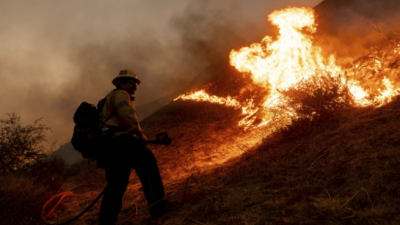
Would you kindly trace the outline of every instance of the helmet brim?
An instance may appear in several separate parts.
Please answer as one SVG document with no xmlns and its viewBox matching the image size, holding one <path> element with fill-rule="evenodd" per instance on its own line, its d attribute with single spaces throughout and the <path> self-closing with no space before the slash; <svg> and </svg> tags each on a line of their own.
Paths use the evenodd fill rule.
<svg viewBox="0 0 400 225">
<path fill-rule="evenodd" d="M 118 80 L 118 79 L 123 78 L 128 78 L 136 80 L 137 83 L 140 84 L 140 80 L 129 76 L 117 76 L 119 77 L 115 77 L 112 81 L 112 84 L 115 86 Z"/>
</svg>

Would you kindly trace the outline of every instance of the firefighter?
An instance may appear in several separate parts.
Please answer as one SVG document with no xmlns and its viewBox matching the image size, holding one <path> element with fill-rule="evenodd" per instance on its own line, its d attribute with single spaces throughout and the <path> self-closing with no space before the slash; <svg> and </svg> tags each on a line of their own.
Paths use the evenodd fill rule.
<svg viewBox="0 0 400 225">
<path fill-rule="evenodd" d="M 103 110 L 102 119 L 103 124 L 102 131 L 110 137 L 107 145 L 101 154 L 101 157 L 97 160 L 98 166 L 105 169 L 107 184 L 101 206 L 99 216 L 99 225 L 114 225 L 120 212 L 122 205 L 122 198 L 126 190 L 129 180 L 131 168 L 134 168 L 142 184 L 145 197 L 149 205 L 159 202 L 148 210 L 153 218 L 159 217 L 163 212 L 168 202 L 164 199 L 164 188 L 156 160 L 152 152 L 146 146 L 148 140 L 142 130 L 137 119 L 137 113 L 131 102 L 134 98 L 132 96 L 136 91 L 140 81 L 135 73 L 131 70 L 121 70 L 118 76 L 112 80 L 112 84 L 117 87 L 107 95 Z"/>
</svg>

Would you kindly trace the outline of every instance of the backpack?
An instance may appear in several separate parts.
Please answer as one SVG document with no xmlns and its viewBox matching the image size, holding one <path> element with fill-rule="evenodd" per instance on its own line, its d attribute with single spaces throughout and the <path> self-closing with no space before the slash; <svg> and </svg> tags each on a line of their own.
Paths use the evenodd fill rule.
<svg viewBox="0 0 400 225">
<path fill-rule="evenodd" d="M 82 102 L 79 106 L 75 113 L 73 118 L 75 125 L 71 142 L 74 148 L 82 154 L 83 158 L 87 159 L 94 160 L 98 159 L 100 153 L 103 149 L 105 145 L 107 140 L 101 130 L 102 125 L 101 122 L 102 110 L 104 106 L 105 102 L 105 98 L 98 101 L 97 107 L 92 104 L 86 102 Z M 108 120 L 116 114 L 112 114 L 104 123 Z"/>
</svg>

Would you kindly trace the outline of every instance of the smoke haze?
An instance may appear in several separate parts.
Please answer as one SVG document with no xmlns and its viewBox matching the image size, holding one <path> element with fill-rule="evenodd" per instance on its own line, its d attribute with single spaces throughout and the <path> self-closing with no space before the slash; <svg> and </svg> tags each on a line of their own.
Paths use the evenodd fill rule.
<svg viewBox="0 0 400 225">
<path fill-rule="evenodd" d="M 57 139 L 60 144 L 67 142 L 71 138 L 73 125 L 72 116 L 81 101 L 96 103 L 112 89 L 111 81 L 118 73 L 120 69 L 129 68 L 134 70 L 142 81 L 134 102 L 136 106 L 152 101 L 167 94 L 181 89 L 212 62 L 223 57 L 227 57 L 230 50 L 259 40 L 268 33 L 267 15 L 274 10 L 288 6 L 316 6 L 321 0 L 294 1 L 289 0 L 270 3 L 262 0 L 251 0 L 245 2 L 238 0 L 204 1 L 186 0 L 150 1 L 138 0 L 134 1 L 78 0 L 61 1 L 47 0 L 35 0 L 27 1 L 0 1 L 0 89 L 1 99 L 0 118 L 6 118 L 5 114 L 14 112 L 21 117 L 24 123 L 32 123 L 36 118 L 44 117 L 43 123 L 54 131 L 51 137 Z"/>
<path fill-rule="evenodd" d="M 385 46 L 390 42 L 381 36 L 377 29 L 389 38 L 394 38 L 399 39 L 400 27 L 400 14 L 398 13 L 400 9 L 400 2 L 397 0 L 370 0 L 366 1 L 356 0 L 325 0 L 314 9 L 319 16 L 317 19 L 318 27 L 316 35 L 316 44 L 320 45 L 327 54 L 335 53 L 339 58 L 339 62 L 348 63 L 356 58 L 368 53 L 374 47 Z"/>
</svg>

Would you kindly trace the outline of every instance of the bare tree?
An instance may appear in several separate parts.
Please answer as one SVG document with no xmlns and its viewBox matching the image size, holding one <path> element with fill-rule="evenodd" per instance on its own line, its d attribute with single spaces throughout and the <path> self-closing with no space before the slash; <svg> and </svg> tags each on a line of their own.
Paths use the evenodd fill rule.
<svg viewBox="0 0 400 225">
<path fill-rule="evenodd" d="M 11 114 L 7 114 L 8 118 L 0 120 L 0 173 L 12 173 L 21 168 L 25 165 L 36 162 L 47 155 L 45 153 L 46 147 L 44 144 L 46 140 L 45 132 L 51 129 L 39 123 L 41 119 L 36 119 L 32 125 L 23 126 L 20 121 L 20 117 L 13 113 Z"/>
</svg>

